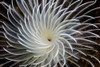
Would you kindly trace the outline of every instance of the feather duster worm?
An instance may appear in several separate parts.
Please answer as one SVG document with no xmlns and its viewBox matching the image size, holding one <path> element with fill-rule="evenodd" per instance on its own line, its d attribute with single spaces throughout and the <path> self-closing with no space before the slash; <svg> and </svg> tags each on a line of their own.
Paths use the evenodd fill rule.
<svg viewBox="0 0 100 67">
<path fill-rule="evenodd" d="M 69 62 L 74 65 L 80 67 L 81 65 L 77 63 L 80 59 L 82 59 L 89 63 L 92 67 L 94 67 L 94 65 L 91 61 L 90 59 L 86 58 L 86 56 L 94 58 L 94 59 L 100 63 L 99 59 L 92 54 L 91 51 L 98 51 L 92 46 L 100 46 L 100 44 L 93 40 L 92 39 L 96 38 L 100 38 L 100 35 L 97 34 L 92 31 L 100 30 L 98 27 L 99 23 L 90 23 L 90 21 L 94 19 L 99 18 L 99 16 L 96 17 L 90 16 L 87 14 L 95 10 L 100 9 L 100 7 L 95 8 L 88 11 L 86 11 L 89 7 L 96 3 L 96 0 L 90 1 L 83 3 L 83 0 L 73 0 L 75 1 L 69 0 L 41 0 L 41 3 L 40 0 L 11 0 L 12 2 L 11 6 L 4 2 L 0 2 L 1 5 L 6 9 L 7 13 L 6 15 L 2 13 L 0 13 L 6 20 L 1 20 L 2 26 L 0 28 L 4 30 L 0 32 L 2 39 L 7 44 L 3 45 L 0 45 L 2 47 L 0 51 L 0 59 L 7 59 L 7 62 L 0 65 L 3 66 L 9 63 L 14 62 L 11 66 L 10 64 L 11 67 L 16 65 L 24 67 L 28 66 L 31 67 L 67 67 L 71 66 L 67 63 Z"/>
</svg>

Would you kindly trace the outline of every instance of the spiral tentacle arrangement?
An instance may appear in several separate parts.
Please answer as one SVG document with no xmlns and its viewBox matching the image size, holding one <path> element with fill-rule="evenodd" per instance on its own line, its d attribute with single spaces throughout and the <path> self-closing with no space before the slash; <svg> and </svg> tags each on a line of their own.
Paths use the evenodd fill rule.
<svg viewBox="0 0 100 67">
<path fill-rule="evenodd" d="M 2 13 L 0 13 L 0 15 L 4 17 L 7 20 L 1 20 L 2 25 L 0 28 L 4 30 L 0 32 L 3 41 L 3 42 L 7 43 L 4 45 L 0 45 L 2 47 L 0 51 L 0 59 L 6 59 L 8 60 L 6 63 L 2 64 L 2 66 L 6 64 L 14 61 L 14 63 L 10 66 L 15 66 L 17 65 L 27 67 L 25 66 L 36 67 L 69 67 L 68 61 L 69 62 L 79 67 L 81 66 L 77 63 L 81 58 L 87 62 L 93 67 L 94 67 L 94 64 L 87 58 L 85 58 L 86 56 L 94 58 L 95 60 L 99 62 L 98 64 L 100 64 L 100 63 L 99 59 L 93 55 L 92 56 L 91 51 L 95 51 L 94 52 L 98 51 L 92 46 L 100 46 L 100 44 L 93 40 L 95 38 L 100 38 L 100 35 L 93 32 L 97 30 L 99 31 L 100 30 L 98 26 L 100 24 L 98 23 L 91 23 L 91 20 L 95 20 L 95 19 L 100 17 L 98 16 L 94 17 L 87 14 L 95 10 L 100 9 L 100 7 L 99 7 L 86 11 L 88 8 L 96 3 L 96 0 L 90 1 L 83 3 L 83 0 L 74 0 L 76 1 L 68 0 L 23 0 L 11 0 L 11 5 L 8 5 L 8 4 L 4 2 L 0 2 L 0 4 L 4 7 L 6 11 L 6 15 Z"/>
</svg>

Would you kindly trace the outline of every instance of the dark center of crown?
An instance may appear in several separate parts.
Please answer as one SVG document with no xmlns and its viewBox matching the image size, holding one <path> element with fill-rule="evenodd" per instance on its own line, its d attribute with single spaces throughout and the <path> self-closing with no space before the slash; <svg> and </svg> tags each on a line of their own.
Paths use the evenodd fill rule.
<svg viewBox="0 0 100 67">
<path fill-rule="evenodd" d="M 48 41 L 52 42 L 51 41 L 53 40 L 49 38 L 48 37 Z"/>
</svg>

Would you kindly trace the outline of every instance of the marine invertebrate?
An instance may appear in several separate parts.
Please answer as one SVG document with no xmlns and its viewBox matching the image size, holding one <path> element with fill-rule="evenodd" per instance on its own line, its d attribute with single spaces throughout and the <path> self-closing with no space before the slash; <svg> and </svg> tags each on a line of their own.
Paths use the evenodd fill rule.
<svg viewBox="0 0 100 67">
<path fill-rule="evenodd" d="M 78 66 L 77 61 L 81 58 L 85 60 L 90 63 L 90 65 L 94 67 L 94 66 L 90 60 L 84 57 L 85 56 L 91 56 L 100 63 L 99 59 L 98 59 L 90 53 L 88 53 L 86 52 L 92 51 L 96 51 L 96 49 L 92 46 L 95 45 L 99 46 L 100 45 L 96 42 L 88 38 L 100 38 L 100 35 L 97 34 L 91 31 L 100 30 L 98 27 L 98 24 L 89 23 L 89 21 L 99 17 L 93 17 L 88 15 L 88 13 L 94 10 L 99 9 L 100 9 L 100 7 L 95 8 L 88 11 L 89 12 L 82 13 L 90 6 L 91 6 L 96 3 L 96 0 L 90 1 L 82 4 L 82 1 L 84 0 L 78 0 L 74 1 L 70 0 L 63 0 L 61 4 L 60 1 L 62 0 L 41 0 L 41 2 L 38 1 L 40 0 L 16 0 L 15 5 L 13 1 L 15 0 L 12 0 L 11 5 L 7 5 L 6 3 L 2 2 L 0 4 L 2 4 L 5 8 L 7 11 L 7 17 L 2 14 L 1 15 L 5 17 L 8 20 L 0 21 L 3 23 L 2 27 L 4 31 L 5 32 L 1 32 L 4 34 L 4 38 L 7 39 L 6 43 L 8 44 L 4 46 L 2 45 L 0 45 L 4 48 L 1 51 L 3 54 L 0 55 L 1 60 L 3 58 L 10 60 L 6 63 L 13 61 L 15 62 L 12 66 L 19 64 L 19 66 L 42 67 L 53 67 L 53 66 L 57 67 L 61 67 L 68 66 L 67 61 L 68 61 Z M 83 18 L 88 18 L 83 21 L 79 20 Z M 93 27 L 93 29 L 88 28 L 90 27 Z M 15 6 L 17 5 L 17 9 L 18 8 L 17 10 Z"/>
</svg>

